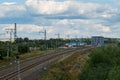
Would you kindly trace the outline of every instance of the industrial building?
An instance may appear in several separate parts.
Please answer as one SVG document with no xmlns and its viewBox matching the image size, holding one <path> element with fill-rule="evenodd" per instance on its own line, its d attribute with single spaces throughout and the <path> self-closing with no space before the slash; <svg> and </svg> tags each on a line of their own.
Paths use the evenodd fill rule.
<svg viewBox="0 0 120 80">
<path fill-rule="evenodd" d="M 91 45 L 94 46 L 104 46 L 104 37 L 100 36 L 93 36 L 91 41 Z"/>
</svg>

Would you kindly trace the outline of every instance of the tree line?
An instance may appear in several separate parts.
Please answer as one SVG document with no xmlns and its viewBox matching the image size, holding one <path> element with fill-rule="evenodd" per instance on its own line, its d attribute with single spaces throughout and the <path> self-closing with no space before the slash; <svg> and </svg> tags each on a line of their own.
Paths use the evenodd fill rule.
<svg viewBox="0 0 120 80">
<path fill-rule="evenodd" d="M 39 40 L 29 40 L 29 38 L 25 37 L 27 38 L 17 38 L 15 42 L 12 42 L 8 41 L 4 42 L 0 41 L 0 59 L 3 59 L 3 57 L 6 57 L 8 52 L 10 53 L 9 56 L 11 55 L 12 56 L 13 55 L 14 57 L 15 53 L 19 52 L 17 53 L 22 54 L 29 52 L 30 50 L 30 48 L 38 48 L 39 50 L 54 49 L 59 47 L 63 45 L 68 41 L 66 40 L 60 39 L 56 39 L 42 40 L 43 39 Z M 15 48 L 17 47 L 17 52 Z"/>
</svg>

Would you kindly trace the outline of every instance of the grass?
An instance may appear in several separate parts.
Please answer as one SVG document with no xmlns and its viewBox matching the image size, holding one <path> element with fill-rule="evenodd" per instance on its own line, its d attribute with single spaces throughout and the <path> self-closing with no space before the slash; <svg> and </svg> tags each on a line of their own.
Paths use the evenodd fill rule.
<svg viewBox="0 0 120 80">
<path fill-rule="evenodd" d="M 52 50 L 42 51 L 36 50 L 38 51 L 34 51 L 21 55 L 20 54 L 20 59 L 23 60 L 25 59 L 34 57 L 43 55 L 44 54 L 49 54 L 54 52 L 56 50 Z"/>
<path fill-rule="evenodd" d="M 59 49 L 54 49 L 56 50 L 51 50 L 41 51 L 39 50 L 35 51 L 31 51 L 31 52 L 20 55 L 20 59 L 23 60 L 30 58 L 32 58 L 43 55 L 44 54 L 49 54 L 54 52 L 58 50 Z M 10 61 L 9 59 L 5 58 L 2 60 L 0 60 L 0 67 L 7 65 L 9 65 Z M 10 60 L 14 61 L 14 58 L 13 58 Z"/>
<path fill-rule="evenodd" d="M 41 76 L 40 80 L 77 80 L 79 73 L 80 73 L 83 66 L 85 64 L 88 57 L 87 57 L 89 53 L 88 54 L 89 51 L 88 49 L 88 51 L 76 52 L 71 55 L 65 57 L 53 64 L 47 71 L 43 73 L 42 78 Z"/>
<path fill-rule="evenodd" d="M 4 66 L 9 64 L 9 60 L 5 59 L 4 60 L 0 60 L 0 67 Z"/>
</svg>

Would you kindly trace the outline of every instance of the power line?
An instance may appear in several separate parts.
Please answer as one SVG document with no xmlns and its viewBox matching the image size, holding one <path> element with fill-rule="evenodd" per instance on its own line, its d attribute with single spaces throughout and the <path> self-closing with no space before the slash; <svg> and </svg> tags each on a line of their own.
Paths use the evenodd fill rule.
<svg viewBox="0 0 120 80">
<path fill-rule="evenodd" d="M 44 35 L 45 47 L 46 49 L 47 47 L 47 41 L 46 43 L 47 37 L 47 33 L 46 28 L 43 32 L 39 32 L 39 33 L 43 33 Z"/>
<path fill-rule="evenodd" d="M 16 43 L 17 39 L 17 24 L 15 22 L 14 33 L 14 43 L 16 51 L 16 55 L 15 56 L 17 63 L 17 68 L 18 74 L 17 79 L 20 80 L 21 80 L 20 71 L 20 63 L 18 51 L 17 42 Z"/>
<path fill-rule="evenodd" d="M 9 28 L 5 29 L 7 31 L 7 34 L 9 34 L 10 37 L 9 37 L 9 41 L 10 41 L 8 45 L 8 52 L 7 52 L 7 58 L 10 58 L 11 57 L 11 49 L 12 49 L 12 34 L 14 29 Z M 12 64 L 11 61 L 10 61 L 10 64 Z M 10 59 L 10 60 L 12 60 Z"/>
<path fill-rule="evenodd" d="M 44 35 L 44 40 L 48 39 L 47 38 L 47 33 L 46 28 L 43 32 L 39 32 L 39 33 L 43 33 Z"/>
<path fill-rule="evenodd" d="M 17 24 L 15 22 L 14 26 L 15 24 L 14 28 L 8 28 L 6 29 L 8 34 L 9 31 L 10 35 L 10 44 L 9 51 L 10 49 L 9 54 L 11 54 L 11 47 L 12 37 L 12 33 L 14 33 L 14 49 L 16 50 L 15 59 L 16 63 L 17 61 L 17 68 L 18 74 L 17 79 L 20 80 L 21 80 L 20 73 L 20 63 L 18 51 L 17 42 L 16 43 L 17 37 Z"/>
<path fill-rule="evenodd" d="M 60 33 L 54 35 L 57 35 L 58 39 L 60 39 Z"/>
</svg>

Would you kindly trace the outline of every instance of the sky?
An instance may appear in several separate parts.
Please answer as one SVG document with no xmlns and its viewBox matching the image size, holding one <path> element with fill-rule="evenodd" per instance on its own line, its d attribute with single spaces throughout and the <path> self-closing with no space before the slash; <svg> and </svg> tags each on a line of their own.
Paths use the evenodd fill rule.
<svg viewBox="0 0 120 80">
<path fill-rule="evenodd" d="M 43 32 L 45 28 L 47 31 L 47 38 L 57 38 L 57 35 L 54 35 L 60 33 L 60 37 L 63 38 L 67 38 L 68 34 L 70 37 L 71 38 L 79 38 L 95 36 L 101 36 L 113 38 L 120 38 L 120 32 L 119 34 L 120 29 L 119 24 L 120 26 L 120 0 L 0 0 L 0 39 L 8 39 L 9 37 L 9 31 L 5 30 L 9 28 L 14 28 L 14 23 L 17 23 L 18 37 L 28 37 L 31 39 L 40 39 L 44 38 L 43 34 L 38 32 Z M 1 35 L 4 33 L 5 33 L 5 35 Z"/>
</svg>

